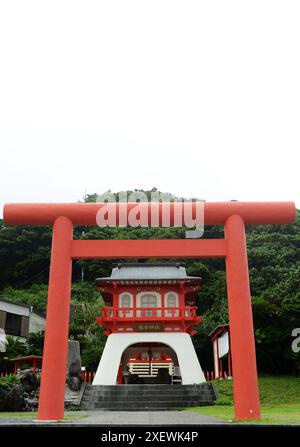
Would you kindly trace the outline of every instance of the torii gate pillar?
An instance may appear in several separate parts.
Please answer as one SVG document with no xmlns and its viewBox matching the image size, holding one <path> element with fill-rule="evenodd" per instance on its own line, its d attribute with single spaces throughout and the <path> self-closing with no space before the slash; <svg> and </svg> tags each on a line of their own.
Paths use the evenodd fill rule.
<svg viewBox="0 0 300 447">
<path fill-rule="evenodd" d="M 238 215 L 232 215 L 225 223 L 225 236 L 227 245 L 226 268 L 228 299 L 228 309 L 232 359 L 235 414 L 235 419 L 260 419 L 260 409 L 256 363 L 255 344 L 253 328 L 253 322 L 249 278 L 247 253 L 244 220 Z"/>
<path fill-rule="evenodd" d="M 52 245 L 50 269 L 47 310 L 43 359 L 42 372 L 38 413 L 38 420 L 64 420 L 64 407 L 66 372 L 68 342 L 70 301 L 71 289 L 71 276 L 72 268 L 71 245 L 73 237 L 73 224 L 68 218 L 61 216 L 54 221 L 53 228 Z"/>
</svg>

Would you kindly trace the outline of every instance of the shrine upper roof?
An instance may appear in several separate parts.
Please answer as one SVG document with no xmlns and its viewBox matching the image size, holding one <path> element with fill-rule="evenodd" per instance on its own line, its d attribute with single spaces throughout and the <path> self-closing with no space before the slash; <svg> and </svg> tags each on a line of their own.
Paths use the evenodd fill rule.
<svg viewBox="0 0 300 447">
<path fill-rule="evenodd" d="M 181 281 L 186 281 L 195 280 L 200 282 L 201 278 L 187 275 L 185 267 L 177 263 L 121 263 L 112 269 L 111 277 L 96 278 L 96 283 L 106 282 L 107 281 L 111 282 L 116 281 L 140 281 L 151 280 L 162 281 L 166 280 Z"/>
</svg>

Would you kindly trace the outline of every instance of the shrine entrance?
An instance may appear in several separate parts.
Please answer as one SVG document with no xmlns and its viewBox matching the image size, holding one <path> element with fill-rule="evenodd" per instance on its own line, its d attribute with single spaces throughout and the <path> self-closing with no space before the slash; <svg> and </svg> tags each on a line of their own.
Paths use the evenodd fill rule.
<svg viewBox="0 0 300 447">
<path fill-rule="evenodd" d="M 181 377 L 178 377 L 179 367 L 177 356 L 175 351 L 167 345 L 160 343 L 137 343 L 130 346 L 123 352 L 119 368 L 118 379 L 118 384 L 170 384 L 181 381 Z"/>
</svg>

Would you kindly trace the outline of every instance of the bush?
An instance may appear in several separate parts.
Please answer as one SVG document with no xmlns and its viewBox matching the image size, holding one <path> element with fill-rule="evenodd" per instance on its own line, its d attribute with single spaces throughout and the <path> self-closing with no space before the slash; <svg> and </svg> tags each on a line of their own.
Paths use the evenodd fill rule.
<svg viewBox="0 0 300 447">
<path fill-rule="evenodd" d="M 20 379 L 16 376 L 7 376 L 5 377 L 0 378 L 0 388 L 4 389 L 6 391 L 10 391 L 14 384 L 20 384 Z"/>
<path fill-rule="evenodd" d="M 226 405 L 224 406 L 232 405 L 232 400 L 230 399 L 218 399 L 215 403 L 215 405 L 221 405 L 219 406 Z"/>
<path fill-rule="evenodd" d="M 67 410 L 70 411 L 81 411 L 81 410 L 80 406 L 72 405 L 71 405 L 67 407 Z"/>
</svg>

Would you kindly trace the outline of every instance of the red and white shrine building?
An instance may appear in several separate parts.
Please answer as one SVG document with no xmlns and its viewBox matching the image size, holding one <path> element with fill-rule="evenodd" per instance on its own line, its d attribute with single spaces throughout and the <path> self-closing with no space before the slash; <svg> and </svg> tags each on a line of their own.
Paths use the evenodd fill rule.
<svg viewBox="0 0 300 447">
<path fill-rule="evenodd" d="M 171 376 L 174 372 L 174 367 L 180 374 L 180 383 L 185 384 L 198 384 L 206 381 L 197 357 L 191 338 L 195 331 L 194 327 L 201 322 L 201 317 L 196 314 L 197 308 L 197 292 L 200 288 L 201 278 L 197 277 L 187 276 L 185 268 L 178 264 L 123 263 L 113 269 L 110 277 L 100 278 L 95 281 L 102 295 L 106 306 L 101 309 L 101 316 L 97 318 L 98 324 L 105 327 L 105 333 L 108 337 L 94 380 L 92 385 L 113 385 L 124 383 L 124 378 L 128 372 L 135 373 L 146 380 L 142 383 L 153 383 L 150 378 L 157 378 L 157 371 L 161 368 L 167 368 Z"/>
</svg>

